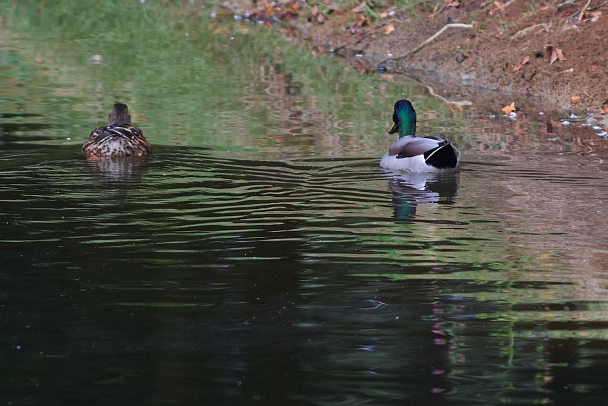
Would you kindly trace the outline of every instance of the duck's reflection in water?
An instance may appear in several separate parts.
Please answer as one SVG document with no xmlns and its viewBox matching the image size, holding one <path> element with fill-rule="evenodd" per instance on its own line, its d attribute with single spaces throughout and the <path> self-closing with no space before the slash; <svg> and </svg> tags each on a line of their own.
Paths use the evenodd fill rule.
<svg viewBox="0 0 608 406">
<path fill-rule="evenodd" d="M 101 181 L 110 182 L 131 182 L 140 180 L 143 171 L 145 167 L 145 158 L 137 157 L 90 157 L 86 159 L 87 166 L 91 169 L 92 173 Z"/>
<path fill-rule="evenodd" d="M 401 173 L 389 171 L 384 171 L 388 179 L 388 186 L 393 195 L 394 213 L 395 220 L 407 220 L 415 217 L 419 205 L 432 204 L 451 204 L 455 202 L 460 190 L 460 178 L 458 174 L 414 173 Z"/>
<path fill-rule="evenodd" d="M 129 190 L 140 184 L 149 164 L 147 157 L 117 157 L 104 156 L 100 157 L 88 157 L 84 160 L 92 179 L 91 180 L 99 185 L 103 185 L 103 189 L 114 197 L 125 196 L 129 194 Z"/>
</svg>

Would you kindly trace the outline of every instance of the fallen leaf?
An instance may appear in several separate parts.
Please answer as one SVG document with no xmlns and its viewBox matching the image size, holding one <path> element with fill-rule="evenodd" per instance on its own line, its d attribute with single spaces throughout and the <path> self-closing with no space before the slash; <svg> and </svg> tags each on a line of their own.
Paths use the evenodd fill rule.
<svg viewBox="0 0 608 406">
<path fill-rule="evenodd" d="M 446 6 L 449 7 L 458 8 L 460 6 L 460 2 L 458 1 L 453 1 Z"/>
<path fill-rule="evenodd" d="M 366 2 L 363 2 L 358 6 L 353 9 L 352 10 L 353 13 L 363 13 L 365 9 L 366 5 Z"/>
<path fill-rule="evenodd" d="M 513 101 L 510 106 L 505 106 L 505 107 L 501 109 L 505 114 L 509 114 L 515 111 L 516 109 Z"/>
<path fill-rule="evenodd" d="M 383 33 L 384 35 L 388 35 L 395 30 L 395 28 L 393 24 L 389 24 L 383 29 Z"/>
<path fill-rule="evenodd" d="M 279 19 L 282 21 L 296 17 L 299 15 L 297 8 L 293 7 L 289 7 L 279 14 Z"/>
<path fill-rule="evenodd" d="M 593 12 L 589 12 L 585 11 L 582 16 L 582 20 L 589 20 L 592 22 L 594 22 L 598 20 L 602 13 L 599 11 Z"/>
<path fill-rule="evenodd" d="M 608 115 L 608 104 L 607 104 L 603 106 L 601 110 L 601 114 L 604 115 Z"/>
<path fill-rule="evenodd" d="M 550 62 L 550 64 L 553 64 L 558 58 L 557 53 L 554 47 L 551 47 Z"/>
<path fill-rule="evenodd" d="M 357 29 L 367 24 L 367 22 L 366 18 L 362 15 L 361 15 L 359 20 L 356 21 L 351 24 L 350 27 L 351 33 L 353 33 L 357 32 Z"/>
<path fill-rule="evenodd" d="M 514 66 L 514 71 L 519 71 L 523 66 L 529 62 L 529 56 L 525 56 L 523 59 L 518 62 L 516 66 Z"/>
<path fill-rule="evenodd" d="M 320 13 L 317 17 L 317 20 L 319 24 L 323 24 L 326 20 L 325 17 L 321 14 Z"/>
<path fill-rule="evenodd" d="M 490 16 L 491 15 L 495 12 L 501 11 L 504 9 L 505 5 L 503 2 L 499 1 L 494 1 L 493 6 L 494 4 L 495 9 L 489 11 Z"/>
<path fill-rule="evenodd" d="M 576 95 L 572 95 L 571 97 L 570 95 L 570 103 L 573 104 L 577 104 L 582 102 L 582 100 L 581 96 Z"/>
<path fill-rule="evenodd" d="M 557 60 L 567 60 L 564 56 L 562 50 L 556 47 L 552 46 L 547 46 L 547 53 L 550 53 L 550 64 L 552 64 Z"/>
</svg>

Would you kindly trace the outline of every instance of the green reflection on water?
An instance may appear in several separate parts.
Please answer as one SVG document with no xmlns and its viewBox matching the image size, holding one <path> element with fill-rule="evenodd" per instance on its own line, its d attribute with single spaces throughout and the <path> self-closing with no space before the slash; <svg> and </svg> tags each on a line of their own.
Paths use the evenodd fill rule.
<svg viewBox="0 0 608 406">
<path fill-rule="evenodd" d="M 411 84 L 392 84 L 378 75 L 363 75 L 325 57 L 317 58 L 293 45 L 277 39 L 266 28 L 243 22 L 220 22 L 207 18 L 210 9 L 166 7 L 145 3 L 108 1 L 86 3 L 70 0 L 51 2 L 26 1 L 17 3 L 3 0 L 3 25 L 0 29 L 0 58 L 3 66 L 0 75 L 3 90 L 2 111 L 43 114 L 38 120 L 53 126 L 43 133 L 45 140 L 19 139 L 15 141 L 44 145 L 59 144 L 80 145 L 94 127 L 104 123 L 113 102 L 120 101 L 128 104 L 135 124 L 142 128 L 153 146 L 178 145 L 209 147 L 234 153 L 255 151 L 258 157 L 308 156 L 380 156 L 393 139 L 386 133 L 395 100 L 405 96 L 413 98 L 420 111 L 429 111 L 421 122 L 422 132 L 429 118 L 439 124 L 449 114 L 437 99 L 427 98 L 419 87 Z"/>
</svg>

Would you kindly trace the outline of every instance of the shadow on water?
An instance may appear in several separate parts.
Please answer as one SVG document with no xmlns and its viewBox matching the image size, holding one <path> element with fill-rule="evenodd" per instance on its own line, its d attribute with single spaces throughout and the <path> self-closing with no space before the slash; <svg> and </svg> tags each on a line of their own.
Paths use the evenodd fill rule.
<svg viewBox="0 0 608 406">
<path fill-rule="evenodd" d="M 54 125 L 42 123 L 16 122 L 0 122 L 0 144 L 3 150 L 18 149 L 29 149 L 33 147 L 28 143 L 39 141 L 47 141 L 52 140 L 56 137 L 45 135 L 39 135 L 42 131 L 51 129 Z M 0 113 L 0 119 L 17 119 L 33 117 L 40 117 L 43 115 L 31 113 Z"/>
</svg>

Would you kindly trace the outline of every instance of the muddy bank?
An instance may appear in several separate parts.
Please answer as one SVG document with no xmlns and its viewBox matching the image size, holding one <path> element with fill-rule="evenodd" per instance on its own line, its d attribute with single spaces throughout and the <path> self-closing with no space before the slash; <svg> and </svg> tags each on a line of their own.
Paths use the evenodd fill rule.
<svg viewBox="0 0 608 406">
<path fill-rule="evenodd" d="M 382 72 L 390 80 L 399 79 L 399 74 L 405 73 L 431 85 L 431 90 L 449 100 L 451 96 L 473 98 L 476 102 L 489 103 L 493 109 L 499 109 L 512 102 L 518 108 L 555 109 L 567 113 L 600 115 L 608 97 L 608 3 L 599 0 L 568 3 L 549 1 L 467 1 L 437 2 L 433 9 L 419 5 L 414 8 L 380 7 L 371 2 L 351 5 L 338 8 L 322 2 L 318 7 L 307 6 L 295 0 L 274 4 L 265 3 L 256 7 L 245 0 L 224 5 L 237 15 L 256 22 L 274 26 L 277 31 L 308 46 L 316 54 L 325 53 L 347 58 L 357 69 Z"/>
</svg>

